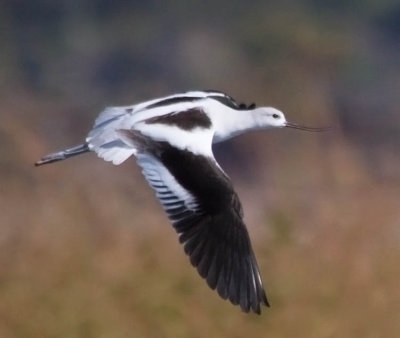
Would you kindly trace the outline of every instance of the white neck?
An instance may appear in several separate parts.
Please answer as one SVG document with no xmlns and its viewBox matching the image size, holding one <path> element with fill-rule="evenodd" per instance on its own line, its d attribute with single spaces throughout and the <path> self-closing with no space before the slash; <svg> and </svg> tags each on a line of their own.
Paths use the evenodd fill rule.
<svg viewBox="0 0 400 338">
<path fill-rule="evenodd" d="M 250 130 L 259 129 L 259 124 L 253 113 L 253 111 L 249 110 L 237 110 L 229 109 L 229 111 L 219 110 L 214 114 L 211 117 L 214 129 L 214 134 L 213 143 L 218 143 L 243 133 Z"/>
</svg>

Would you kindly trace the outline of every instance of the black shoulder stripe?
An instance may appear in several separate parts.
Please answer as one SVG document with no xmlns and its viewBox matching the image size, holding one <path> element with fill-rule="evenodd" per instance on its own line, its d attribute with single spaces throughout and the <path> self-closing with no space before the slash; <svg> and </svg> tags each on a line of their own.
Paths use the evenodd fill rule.
<svg viewBox="0 0 400 338">
<path fill-rule="evenodd" d="M 150 118 L 145 121 L 146 124 L 152 124 L 159 123 L 169 125 L 173 125 L 178 127 L 184 130 L 190 131 L 197 127 L 200 127 L 205 129 L 210 128 L 212 124 L 210 119 L 205 112 L 198 108 L 193 108 L 188 110 L 179 112 L 173 112 L 165 115 L 157 116 Z"/>
<path fill-rule="evenodd" d="M 240 110 L 246 110 L 253 109 L 257 106 L 253 103 L 248 105 L 243 103 L 239 104 L 230 96 L 220 91 L 214 90 L 206 90 L 202 92 L 209 94 L 207 96 L 207 97 L 215 100 L 233 109 Z M 149 105 L 145 109 L 149 109 L 166 106 L 178 103 L 191 102 L 200 101 L 206 98 L 202 96 L 197 97 L 195 96 L 187 96 L 181 95 L 183 96 L 178 96 L 166 98 Z"/>
<path fill-rule="evenodd" d="M 242 108 L 230 97 L 228 96 L 212 96 L 214 95 L 208 97 L 211 98 L 233 109 L 234 109 L 238 110 Z"/>
<path fill-rule="evenodd" d="M 176 97 L 166 98 L 166 99 L 156 102 L 146 107 L 146 109 L 150 109 L 154 108 L 161 107 L 173 104 L 180 103 L 189 102 L 193 102 L 198 100 L 205 99 L 201 97 L 178 96 Z"/>
<path fill-rule="evenodd" d="M 209 93 L 210 94 L 208 97 L 220 102 L 221 103 L 233 109 L 238 110 L 250 110 L 255 108 L 256 107 L 255 103 L 250 104 L 248 105 L 244 103 L 242 103 L 238 104 L 232 97 L 222 92 L 214 90 L 206 90 L 205 92 Z"/>
</svg>

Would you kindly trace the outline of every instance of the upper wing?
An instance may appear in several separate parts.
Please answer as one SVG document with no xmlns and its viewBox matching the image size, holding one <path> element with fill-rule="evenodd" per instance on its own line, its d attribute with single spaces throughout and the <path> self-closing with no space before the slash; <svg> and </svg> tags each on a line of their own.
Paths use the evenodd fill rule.
<svg viewBox="0 0 400 338">
<path fill-rule="evenodd" d="M 193 102 L 207 98 L 225 98 L 234 101 L 234 100 L 224 93 L 215 91 L 188 91 L 190 92 L 181 93 L 159 98 L 128 106 L 112 107 L 108 107 L 103 110 L 96 119 L 93 128 L 96 129 L 100 128 L 126 115 L 133 115 L 141 111 L 170 105 L 180 103 L 184 103 Z"/>
<path fill-rule="evenodd" d="M 255 257 L 251 245 L 248 233 L 243 221 L 242 209 L 238 198 L 228 178 L 220 169 L 214 159 L 192 154 L 191 152 L 173 147 L 166 142 L 157 142 L 131 131 L 130 135 L 137 144 L 142 144 L 138 148 L 137 161 L 143 170 L 143 174 L 156 192 L 158 198 L 162 204 L 179 236 L 179 240 L 183 244 L 185 252 L 202 277 L 206 279 L 209 286 L 217 291 L 222 298 L 228 299 L 234 304 L 239 304 L 243 311 L 247 312 L 251 310 L 260 314 L 260 304 L 268 304 Z"/>
<path fill-rule="evenodd" d="M 211 134 L 205 136 L 210 142 L 205 142 L 195 143 L 188 131 L 197 127 L 208 129 L 212 125 L 208 116 L 201 109 L 195 108 L 197 101 L 208 98 L 208 93 L 199 91 L 173 95 L 140 103 L 132 106 L 118 107 L 107 107 L 97 118 L 92 129 L 86 139 L 89 149 L 97 153 L 97 155 L 107 161 L 111 161 L 117 165 L 121 163 L 136 152 L 135 147 L 121 140 L 119 131 L 140 128 L 137 124 L 141 124 L 143 129 L 154 133 L 151 137 L 156 138 L 162 136 L 171 136 L 169 142 L 179 141 L 184 140 L 184 146 L 193 147 L 192 151 L 204 151 L 202 144 L 209 143 L 211 147 Z M 172 130 L 173 134 L 168 133 L 168 129 L 163 128 L 163 132 L 159 132 L 156 125 L 159 124 L 179 127 L 179 130 Z M 145 128 L 150 124 L 150 128 Z M 184 118 L 180 115 L 183 114 Z"/>
</svg>

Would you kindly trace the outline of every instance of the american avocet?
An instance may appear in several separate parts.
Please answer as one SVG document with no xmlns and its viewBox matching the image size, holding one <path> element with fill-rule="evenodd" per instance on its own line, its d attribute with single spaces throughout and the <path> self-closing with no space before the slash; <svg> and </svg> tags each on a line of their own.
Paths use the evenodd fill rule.
<svg viewBox="0 0 400 338">
<path fill-rule="evenodd" d="M 261 313 L 260 304 L 269 305 L 245 224 L 241 204 L 229 178 L 216 161 L 212 151 L 212 144 L 220 142 L 250 130 L 287 127 L 311 131 L 321 131 L 326 129 L 306 127 L 288 122 L 282 112 L 272 107 L 257 107 L 253 104 L 249 105 L 239 104 L 231 97 L 219 91 L 191 91 L 148 101 L 130 106 L 106 108 L 98 117 L 85 142 L 81 145 L 48 155 L 35 163 L 37 166 L 62 160 L 93 150 L 99 157 L 116 165 L 120 164 L 133 154 L 144 176 L 155 192 L 177 233 L 191 262 L 212 289 L 216 289 L 221 297 L 239 305 L 243 311 Z"/>
</svg>

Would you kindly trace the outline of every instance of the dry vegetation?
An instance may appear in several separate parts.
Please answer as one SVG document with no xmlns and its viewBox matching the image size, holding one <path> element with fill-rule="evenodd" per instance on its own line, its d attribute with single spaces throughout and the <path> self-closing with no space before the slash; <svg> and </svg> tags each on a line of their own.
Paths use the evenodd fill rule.
<svg viewBox="0 0 400 338">
<path fill-rule="evenodd" d="M 38 126 L 26 122 L 17 111 L 23 106 L 10 106 L 15 112 L 8 115 L 1 129 L 2 141 L 7 147 L 1 157 L 1 226 L 0 337 L 241 337 L 246 336 L 263 337 L 267 334 L 276 337 L 395 337 L 400 327 L 400 295 L 398 284 L 400 269 L 398 186 L 392 182 L 379 182 L 370 175 L 356 149 L 345 141 L 338 131 L 330 135 L 308 135 L 286 131 L 256 134 L 240 138 L 235 144 L 241 152 L 265 143 L 265 151 L 255 151 L 253 155 L 260 168 L 247 174 L 240 171 L 240 164 L 232 175 L 242 197 L 251 234 L 272 305 L 260 317 L 245 314 L 218 298 L 198 277 L 183 254 L 174 232 L 133 162 L 115 168 L 90 155 L 42 168 L 34 168 L 32 164 L 36 157 L 53 149 L 37 131 Z M 30 102 L 31 109 L 43 109 L 42 103 Z"/>
<path fill-rule="evenodd" d="M 0 182 L 0 337 L 287 337 L 328 338 L 367 337 L 397 337 L 400 330 L 400 181 L 398 93 L 400 89 L 399 47 L 390 40 L 396 31 L 396 10 L 383 2 L 355 2 L 352 7 L 345 2 L 326 8 L 317 1 L 283 2 L 274 6 L 233 1 L 228 9 L 221 1 L 204 1 L 210 6 L 176 2 L 161 6 L 114 0 L 111 9 L 106 1 L 81 1 L 82 7 L 65 0 L 61 8 L 44 1 L 33 7 L 29 0 L 0 4 L 0 37 L 2 41 L 0 60 Z M 46 153 L 77 143 L 84 137 L 99 109 L 108 104 L 125 104 L 187 88 L 217 88 L 229 92 L 232 96 L 281 108 L 295 122 L 313 125 L 334 124 L 337 130 L 326 134 L 309 134 L 286 130 L 248 134 L 216 149 L 217 157 L 231 176 L 244 205 L 246 219 L 272 307 L 259 316 L 244 314 L 211 291 L 189 264 L 173 230 L 133 160 L 116 168 L 91 154 L 37 169 L 32 163 Z"/>
</svg>

